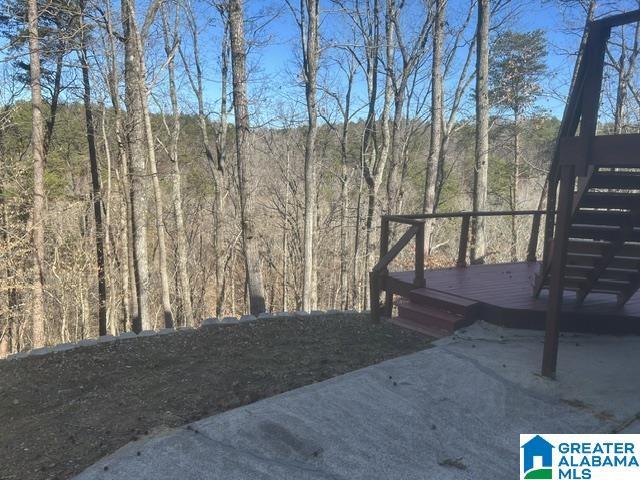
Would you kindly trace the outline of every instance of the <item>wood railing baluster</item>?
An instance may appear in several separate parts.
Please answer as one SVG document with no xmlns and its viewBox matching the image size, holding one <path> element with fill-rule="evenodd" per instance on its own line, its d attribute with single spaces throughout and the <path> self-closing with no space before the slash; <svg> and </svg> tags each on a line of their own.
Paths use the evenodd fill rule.
<svg viewBox="0 0 640 480">
<path fill-rule="evenodd" d="M 467 263 L 466 259 L 469 240 L 470 224 L 471 219 L 472 215 L 470 214 L 462 217 L 462 221 L 460 238 L 458 252 L 458 257 L 456 265 L 458 267 L 466 267 Z"/>
<path fill-rule="evenodd" d="M 381 223 L 381 228 L 380 251 L 380 258 L 382 258 L 388 253 L 389 245 L 390 227 L 390 223 L 389 218 L 383 217 Z M 387 271 L 386 267 L 384 271 Z"/>
<path fill-rule="evenodd" d="M 371 316 L 372 320 L 376 323 L 380 321 L 380 302 L 379 300 L 381 288 L 380 287 L 380 276 L 378 271 L 374 270 L 369 274 L 370 288 L 370 302 Z"/>
<path fill-rule="evenodd" d="M 545 229 L 541 273 L 544 273 L 548 267 L 549 263 L 549 257 L 551 250 L 552 241 L 555 228 L 555 211 L 557 207 L 558 180 L 554 178 L 550 182 L 549 188 L 550 188 L 548 199 L 547 210 L 545 221 Z M 540 292 L 538 291 L 536 295 Z"/>
<path fill-rule="evenodd" d="M 390 221 L 387 217 L 383 217 L 381 224 L 380 258 L 383 258 L 388 252 L 389 248 L 390 226 Z M 393 304 L 393 293 L 387 291 L 385 294 L 385 299 L 384 306 L 382 309 L 381 314 L 387 317 L 391 316 Z M 388 267 L 384 267 L 379 274 L 379 289 L 382 289 L 383 277 L 388 276 Z"/>
<path fill-rule="evenodd" d="M 416 245 L 415 246 L 415 271 L 414 284 L 417 288 L 421 288 L 425 286 L 424 267 L 425 254 L 424 250 L 425 236 L 425 222 L 423 221 L 418 227 L 415 238 Z"/>
<path fill-rule="evenodd" d="M 528 246 L 528 251 L 526 259 L 527 262 L 537 262 L 537 247 L 538 243 L 541 220 L 541 213 L 536 213 L 538 214 L 534 214 L 532 222 L 532 228 Z"/>
</svg>

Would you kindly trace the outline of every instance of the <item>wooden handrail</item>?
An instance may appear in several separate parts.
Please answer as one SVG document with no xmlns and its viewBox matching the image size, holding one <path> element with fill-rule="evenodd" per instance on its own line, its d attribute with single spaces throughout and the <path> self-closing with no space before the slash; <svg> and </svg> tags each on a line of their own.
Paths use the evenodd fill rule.
<svg viewBox="0 0 640 480">
<path fill-rule="evenodd" d="M 505 216 L 522 216 L 538 214 L 546 214 L 547 210 L 519 210 L 515 211 L 467 211 L 442 213 L 420 214 L 385 215 L 382 217 L 400 223 L 410 223 L 411 220 L 422 219 L 460 218 L 465 216 L 476 217 Z"/>
<path fill-rule="evenodd" d="M 383 220 L 393 221 L 397 223 L 412 225 L 418 225 L 423 223 L 423 219 L 417 218 L 411 218 L 407 216 L 399 215 L 382 215 Z"/>
<path fill-rule="evenodd" d="M 612 15 L 607 17 L 592 21 L 592 24 L 599 26 L 603 28 L 612 28 L 620 26 L 631 23 L 640 22 L 640 9 L 631 11 L 620 13 L 621 14 Z"/>
<path fill-rule="evenodd" d="M 414 288 L 420 288 L 425 286 L 424 266 L 425 260 L 424 244 L 425 236 L 425 222 L 431 219 L 462 218 L 461 232 L 456 267 L 465 267 L 469 240 L 469 232 L 472 218 L 498 216 L 533 216 L 538 219 L 543 215 L 556 213 L 555 211 L 539 210 L 522 210 L 518 211 L 472 211 L 423 214 L 383 215 L 381 225 L 380 250 L 380 258 L 370 273 L 371 316 L 374 321 L 379 321 L 381 314 L 380 295 L 384 278 L 388 276 L 388 266 L 415 237 L 414 276 Z M 390 224 L 392 222 L 411 226 L 390 249 L 389 247 Z M 536 252 L 538 241 L 539 229 L 534 229 L 528 245 L 527 261 L 536 261 Z M 392 296 L 388 292 L 385 302 L 385 313 L 390 316 L 392 305 Z"/>
</svg>

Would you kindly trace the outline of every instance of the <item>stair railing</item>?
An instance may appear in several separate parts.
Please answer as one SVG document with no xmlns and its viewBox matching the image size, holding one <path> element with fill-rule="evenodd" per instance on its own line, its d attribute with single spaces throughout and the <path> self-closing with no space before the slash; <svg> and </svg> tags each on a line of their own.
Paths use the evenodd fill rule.
<svg viewBox="0 0 640 480">
<path fill-rule="evenodd" d="M 560 319 L 562 312 L 565 270 L 571 222 L 575 207 L 584 193 L 588 190 L 590 174 L 597 168 L 637 167 L 637 153 L 640 148 L 640 135 L 634 134 L 597 136 L 598 115 L 607 44 L 613 27 L 640 22 L 640 9 L 589 22 L 586 41 L 580 52 L 580 63 L 575 82 L 570 92 L 567 106 L 562 122 L 549 176 L 548 208 L 557 210 L 557 215 L 548 216 L 545 229 L 545 244 L 542 271 L 534 293 L 539 293 L 548 274 L 550 278 L 542 372 L 544 376 L 553 377 L 556 370 Z M 576 194 L 576 182 L 579 188 Z"/>
<path fill-rule="evenodd" d="M 550 212 L 546 210 L 522 210 L 520 211 L 487 211 L 473 212 L 469 211 L 461 212 L 425 214 L 393 215 L 382 215 L 380 235 L 380 258 L 369 274 L 370 290 L 371 318 L 375 321 L 379 321 L 382 315 L 389 317 L 393 306 L 393 294 L 388 291 L 387 284 L 389 275 L 388 266 L 404 249 L 415 238 L 414 271 L 413 284 L 415 288 L 421 288 L 426 286 L 425 273 L 425 224 L 427 220 L 461 218 L 461 229 L 459 239 L 456 267 L 463 268 L 467 266 L 467 254 L 470 236 L 470 227 L 472 219 L 480 217 L 519 216 L 531 216 L 540 224 L 540 218 Z M 533 229 L 528 243 L 526 262 L 537 262 L 537 252 L 539 229 Z M 395 223 L 409 226 L 405 233 L 389 249 L 391 223 Z M 386 289 L 386 295 L 384 305 L 380 305 L 380 294 Z M 555 214 L 555 210 L 550 213 Z"/>
<path fill-rule="evenodd" d="M 415 237 L 414 274 L 414 279 L 413 283 L 416 288 L 424 287 L 425 283 L 424 274 L 424 259 L 425 219 L 413 219 L 402 216 L 386 215 L 382 217 L 380 243 L 380 258 L 370 273 L 371 315 L 374 321 L 379 321 L 382 309 L 379 300 L 383 284 L 388 276 L 388 266 Z M 389 250 L 390 221 L 402 224 L 410 225 L 410 227 Z M 384 309 L 389 317 L 392 307 L 392 297 L 386 296 Z"/>
<path fill-rule="evenodd" d="M 606 47 L 612 28 L 640 21 L 640 9 L 592 21 L 587 28 L 587 38 L 579 57 L 575 79 L 571 88 L 563 116 L 549 173 L 546 193 L 548 212 L 571 209 L 568 219 L 573 215 L 581 197 L 587 191 L 591 176 L 598 167 L 611 168 L 638 167 L 637 153 L 640 148 L 640 134 L 596 135 L 599 105 L 605 60 Z M 540 277 L 540 284 L 536 286 L 535 295 L 539 294 L 545 277 L 550 274 L 553 256 L 553 242 L 557 234 L 556 229 L 558 222 L 557 216 L 549 214 L 546 219 L 543 258 L 543 265 Z M 577 187 L 568 205 L 560 205 L 558 198 L 561 183 L 562 169 L 567 170 L 568 166 L 573 166 L 575 180 L 570 181 Z M 539 229 L 539 225 L 534 224 L 532 228 Z"/>
</svg>

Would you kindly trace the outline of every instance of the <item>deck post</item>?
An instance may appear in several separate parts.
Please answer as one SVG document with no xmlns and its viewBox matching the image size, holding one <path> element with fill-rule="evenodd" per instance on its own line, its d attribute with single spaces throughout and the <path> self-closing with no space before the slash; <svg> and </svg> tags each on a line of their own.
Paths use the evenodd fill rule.
<svg viewBox="0 0 640 480">
<path fill-rule="evenodd" d="M 537 247 L 538 243 L 541 220 L 541 213 L 537 213 L 533 215 L 532 224 L 532 229 L 530 239 L 529 238 L 528 251 L 526 261 L 529 262 L 537 262 Z"/>
<path fill-rule="evenodd" d="M 380 242 L 380 258 L 384 257 L 388 253 L 389 243 L 390 226 L 389 217 L 383 216 L 381 221 Z"/>
<path fill-rule="evenodd" d="M 380 245 L 380 258 L 383 258 L 387 254 L 389 249 L 390 229 L 390 222 L 388 216 L 383 216 L 381 222 Z M 385 290 L 385 300 L 384 307 L 382 310 L 382 314 L 386 317 L 390 317 L 392 313 L 393 299 L 393 294 Z M 386 268 L 380 272 L 380 275 L 388 275 L 388 268 Z M 382 291 L 382 285 L 378 284 L 379 291 Z"/>
<path fill-rule="evenodd" d="M 415 270 L 414 285 L 418 288 L 424 287 L 426 283 L 424 275 L 425 245 L 425 222 L 423 221 L 417 225 L 418 228 L 416 233 L 415 242 Z"/>
<path fill-rule="evenodd" d="M 572 210 L 575 185 L 575 170 L 573 165 L 566 165 L 561 167 L 560 190 L 558 201 L 558 211 L 555 232 L 553 239 L 553 246 L 551 272 L 546 321 L 542 371 L 542 375 L 551 378 L 555 377 L 557 363 L 559 327 L 563 301 L 565 268 L 567 256 L 567 249 Z"/>
<path fill-rule="evenodd" d="M 460 237 L 458 253 L 458 257 L 456 265 L 458 267 L 467 267 L 467 261 L 466 263 L 469 235 L 471 215 L 464 215 L 462 218 L 461 232 Z"/>
<path fill-rule="evenodd" d="M 370 301 L 371 319 L 376 323 L 380 321 L 380 280 L 379 271 L 373 270 L 370 274 Z"/>
<path fill-rule="evenodd" d="M 385 290 L 385 300 L 384 305 L 382 311 L 382 315 L 386 318 L 391 318 L 392 314 L 393 306 L 393 293 L 387 290 Z"/>
</svg>

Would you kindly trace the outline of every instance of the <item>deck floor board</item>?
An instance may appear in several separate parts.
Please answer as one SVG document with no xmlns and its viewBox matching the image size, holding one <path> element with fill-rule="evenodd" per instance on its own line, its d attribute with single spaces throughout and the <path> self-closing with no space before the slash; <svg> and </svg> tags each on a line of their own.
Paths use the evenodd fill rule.
<svg viewBox="0 0 640 480">
<path fill-rule="evenodd" d="M 518 323 L 518 317 L 527 314 L 532 318 L 536 318 L 538 322 L 543 321 L 546 312 L 548 291 L 544 290 L 538 299 L 532 295 L 535 276 L 539 269 L 539 263 L 517 263 L 486 265 L 474 265 L 464 268 L 431 269 L 425 271 L 425 280 L 427 288 L 458 296 L 479 302 L 485 306 L 501 313 L 501 318 L 508 323 Z M 589 294 L 582 305 L 577 304 L 575 292 L 565 291 L 563 310 L 567 316 L 577 319 L 586 318 L 608 320 L 632 321 L 640 326 L 640 292 L 635 294 L 622 309 L 616 305 L 616 296 L 597 293 Z M 412 271 L 405 272 L 392 272 L 388 275 L 401 284 L 411 285 L 414 275 Z"/>
</svg>

